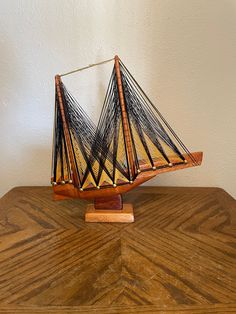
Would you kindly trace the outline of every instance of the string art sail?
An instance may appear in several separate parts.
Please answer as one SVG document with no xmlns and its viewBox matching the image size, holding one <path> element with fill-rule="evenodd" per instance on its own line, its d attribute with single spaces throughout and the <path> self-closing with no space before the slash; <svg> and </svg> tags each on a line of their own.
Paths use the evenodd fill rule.
<svg viewBox="0 0 236 314">
<path fill-rule="evenodd" d="M 153 104 L 121 60 L 116 55 L 109 83 L 107 89 L 100 117 L 96 127 L 92 121 L 63 83 L 59 74 L 55 78 L 55 116 L 52 173 L 52 183 L 54 192 L 58 199 L 67 197 L 87 199 L 95 199 L 95 209 L 100 208 L 99 199 L 104 209 L 106 202 L 121 199 L 119 195 L 130 190 L 161 173 L 200 165 L 202 160 L 202 152 L 190 153 L 186 147 L 165 119 Z M 122 209 L 122 202 L 113 202 L 113 208 Z"/>
</svg>

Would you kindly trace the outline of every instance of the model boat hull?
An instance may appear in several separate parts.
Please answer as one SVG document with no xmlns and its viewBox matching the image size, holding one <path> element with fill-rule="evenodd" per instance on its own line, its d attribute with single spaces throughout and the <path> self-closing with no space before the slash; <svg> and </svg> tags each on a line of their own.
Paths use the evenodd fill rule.
<svg viewBox="0 0 236 314">
<path fill-rule="evenodd" d="M 187 163 L 177 163 L 172 166 L 160 165 L 160 162 L 155 162 L 156 170 L 151 169 L 150 171 L 150 166 L 144 163 L 141 168 L 143 170 L 138 175 L 135 180 L 131 183 L 122 184 L 115 187 L 111 185 L 102 187 L 101 185 L 100 189 L 92 188 L 81 191 L 72 184 L 67 183 L 62 185 L 57 185 L 53 187 L 54 191 L 54 196 L 56 200 L 59 200 L 69 198 L 92 199 L 100 198 L 105 197 L 110 197 L 118 194 L 122 194 L 127 192 L 131 190 L 156 176 L 161 173 L 173 171 L 187 168 L 201 165 L 203 154 L 202 152 L 195 152 L 190 155 L 184 154 Z"/>
</svg>

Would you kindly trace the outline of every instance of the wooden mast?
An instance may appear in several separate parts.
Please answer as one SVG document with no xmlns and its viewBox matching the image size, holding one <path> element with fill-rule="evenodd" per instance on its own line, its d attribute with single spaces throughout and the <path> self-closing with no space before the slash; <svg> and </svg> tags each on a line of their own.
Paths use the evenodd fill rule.
<svg viewBox="0 0 236 314">
<path fill-rule="evenodd" d="M 116 74 L 117 82 L 119 97 L 121 108 L 122 120 L 124 136 L 125 144 L 128 157 L 128 162 L 131 176 L 131 180 L 133 181 L 135 176 L 135 167 L 133 155 L 133 151 L 131 137 L 129 122 L 128 120 L 126 108 L 124 96 L 120 70 L 119 58 L 116 54 L 115 59 L 115 70 Z"/>
<path fill-rule="evenodd" d="M 71 175 L 73 183 L 75 186 L 79 186 L 79 183 L 77 170 L 72 146 L 71 139 L 67 122 L 65 115 L 63 102 L 62 98 L 61 89 L 60 84 L 61 86 L 61 80 L 60 75 L 56 75 L 55 78 L 56 89 L 58 97 L 59 105 L 60 110 L 61 114 L 62 121 L 65 138 L 68 150 L 69 158 L 71 166 L 72 173 Z"/>
</svg>

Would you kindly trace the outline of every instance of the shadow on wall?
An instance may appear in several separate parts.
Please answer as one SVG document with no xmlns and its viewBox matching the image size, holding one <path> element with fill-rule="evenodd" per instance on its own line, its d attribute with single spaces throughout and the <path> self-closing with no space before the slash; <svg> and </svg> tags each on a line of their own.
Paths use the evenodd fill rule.
<svg viewBox="0 0 236 314">
<path fill-rule="evenodd" d="M 203 150 L 205 155 L 202 168 L 192 169 L 182 174 L 168 174 L 160 177 L 159 184 L 172 185 L 172 184 L 211 186 L 222 186 L 235 195 L 234 180 L 233 174 L 236 170 L 234 161 L 236 156 L 236 146 L 232 147 L 232 137 L 236 130 L 233 116 L 235 116 L 235 88 L 234 79 L 236 67 L 235 59 L 236 49 L 235 33 L 236 25 L 236 6 L 234 1 L 207 1 L 167 1 L 161 2 L 161 14 L 158 24 L 157 36 L 148 37 L 152 42 L 152 53 L 155 59 L 149 78 L 149 84 L 151 92 L 158 100 L 155 104 L 179 136 L 190 150 Z M 226 157 L 225 152 L 230 152 Z M 153 186 L 157 181 L 153 180 Z"/>
<path fill-rule="evenodd" d="M 45 185 L 45 173 L 41 170 L 43 169 L 47 169 L 48 176 L 47 181 L 49 185 L 51 181 L 51 169 L 52 151 L 52 147 L 47 146 L 31 145 L 26 149 L 28 158 L 27 161 L 26 159 L 23 166 L 25 170 L 25 176 L 29 178 L 27 182 L 27 184 L 32 185 Z"/>
<path fill-rule="evenodd" d="M 17 144 L 17 138 L 19 125 L 18 124 L 18 114 L 22 111 L 22 107 L 19 103 L 19 92 L 23 87 L 21 64 L 17 63 L 17 58 L 14 49 L 11 44 L 11 38 L 8 38 L 6 34 L 2 36 L 2 44 L 0 48 L 1 50 L 1 61 L 0 82 L 1 80 L 0 89 L 0 124 L 1 142 L 0 165 L 1 176 L 3 179 L 0 183 L 0 197 L 11 188 L 16 185 L 15 181 L 20 181 L 21 175 L 17 178 L 15 172 L 18 163 L 18 158 L 15 158 L 14 149 L 15 144 Z"/>
<path fill-rule="evenodd" d="M 8 180 L 1 186 L 0 190 L 1 196 L 5 193 L 10 189 L 17 186 L 29 186 L 33 185 L 38 186 L 49 185 L 51 178 L 51 159 L 52 151 L 50 147 L 44 146 L 35 145 L 31 144 L 33 145 L 22 147 L 21 151 L 16 155 L 8 157 L 8 164 L 3 170 L 3 174 Z M 46 169 L 48 174 L 47 183 L 45 184 L 45 171 L 41 171 Z M 7 166 L 11 164 L 11 167 Z M 21 156 L 24 155 L 24 158 Z"/>
<path fill-rule="evenodd" d="M 11 46 L 9 42 L 4 38 L 4 45 L 1 45 L 1 65 L 0 78 L 1 82 L 0 87 L 0 96 L 1 94 L 0 100 L 1 102 L 0 107 L 1 119 L 0 128 L 3 129 L 13 124 L 18 112 L 21 110 L 20 106 L 17 106 L 18 95 L 18 91 L 23 87 L 23 81 L 21 80 L 22 74 L 22 70 L 20 66 L 16 61 L 17 59 L 14 54 L 14 50 Z M 14 89 L 15 93 L 11 93 Z"/>
</svg>

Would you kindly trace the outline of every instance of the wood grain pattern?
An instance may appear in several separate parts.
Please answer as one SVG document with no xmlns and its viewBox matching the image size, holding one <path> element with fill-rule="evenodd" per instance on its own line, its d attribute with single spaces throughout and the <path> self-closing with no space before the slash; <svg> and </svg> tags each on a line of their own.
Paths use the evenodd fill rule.
<svg viewBox="0 0 236 314">
<path fill-rule="evenodd" d="M 94 208 L 97 209 L 101 209 L 112 210 L 110 209 L 117 210 L 121 210 L 123 206 L 122 196 L 119 194 L 109 197 L 105 197 L 95 198 L 94 201 Z"/>
<path fill-rule="evenodd" d="M 131 204 L 123 204 L 123 208 L 121 210 L 113 209 L 107 210 L 106 208 L 97 210 L 93 204 L 89 204 L 87 207 L 85 214 L 85 221 L 88 222 L 97 222 L 110 223 L 108 222 L 117 223 L 133 223 L 134 221 L 133 205 Z"/>
<path fill-rule="evenodd" d="M 115 70 L 117 82 L 119 97 L 121 109 L 122 123 L 123 127 L 125 146 L 126 151 L 127 149 L 128 163 L 130 168 L 130 172 L 132 177 L 132 181 L 135 176 L 135 167 L 133 155 L 133 151 L 131 138 L 130 127 L 126 110 L 125 100 L 124 98 L 122 82 L 120 70 L 119 58 L 116 54 L 115 58 Z"/>
<path fill-rule="evenodd" d="M 222 190 L 217 188 L 138 188 L 124 196 L 124 201 L 134 203 L 136 221 L 132 224 L 89 224 L 84 222 L 85 202 L 81 200 L 67 200 L 59 202 L 53 201 L 51 187 L 22 187 L 13 189 L 0 200 L 0 313 L 149 313 L 236 313 L 236 201 Z"/>
<path fill-rule="evenodd" d="M 53 189 L 55 194 L 54 198 L 60 200 L 64 198 L 72 198 L 91 199 L 105 197 L 111 197 L 118 194 L 122 194 L 132 190 L 147 181 L 153 178 L 157 175 L 161 173 L 178 170 L 195 166 L 201 164 L 202 160 L 203 152 L 193 152 L 192 155 L 197 162 L 196 164 L 192 162 L 190 158 L 187 154 L 182 154 L 188 162 L 187 164 L 182 164 L 174 165 L 171 167 L 167 167 L 150 171 L 144 171 L 139 174 L 136 178 L 132 184 L 117 185 L 116 187 L 111 186 L 98 189 L 95 188 L 91 189 L 87 189 L 81 192 L 78 188 L 74 187 L 72 184 L 68 184 L 53 186 Z M 145 169 L 147 165 L 143 164 L 143 168 Z"/>
<path fill-rule="evenodd" d="M 76 165 L 74 158 L 73 150 L 71 141 L 71 137 L 69 131 L 68 124 L 65 116 L 64 107 L 63 101 L 61 93 L 61 79 L 59 75 L 56 75 L 55 78 L 55 83 L 58 96 L 59 105 L 61 116 L 63 127 L 63 129 L 67 145 L 67 147 L 69 155 L 70 162 L 72 170 L 72 180 L 76 187 L 77 186 L 79 185 L 78 176 Z"/>
</svg>

